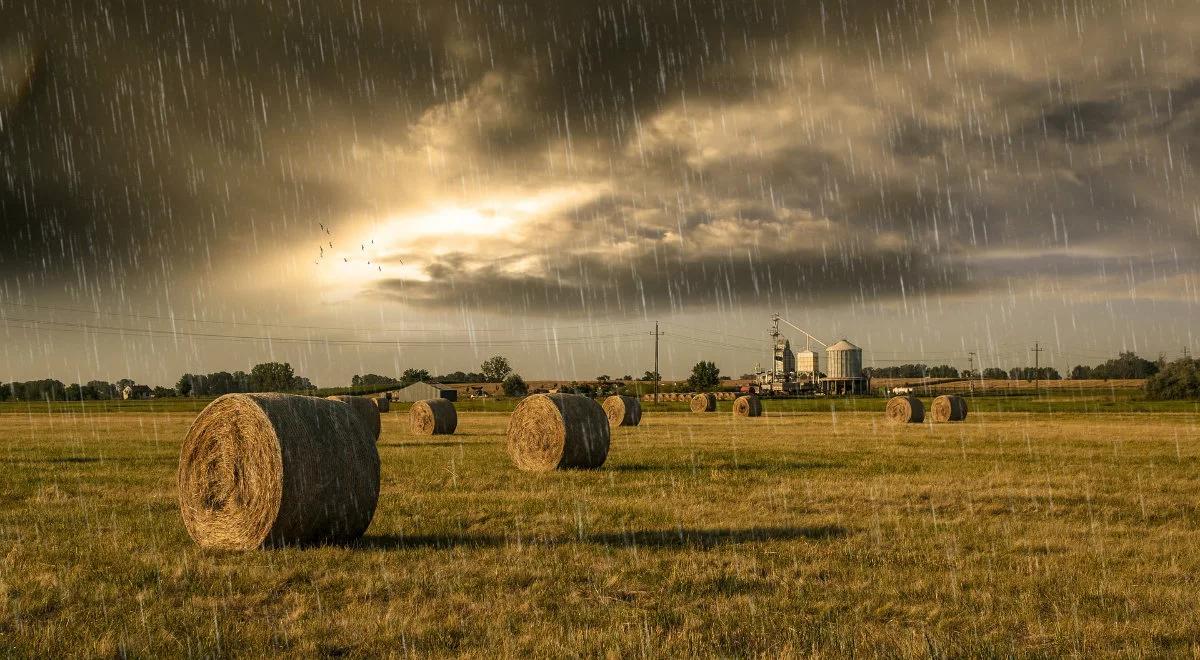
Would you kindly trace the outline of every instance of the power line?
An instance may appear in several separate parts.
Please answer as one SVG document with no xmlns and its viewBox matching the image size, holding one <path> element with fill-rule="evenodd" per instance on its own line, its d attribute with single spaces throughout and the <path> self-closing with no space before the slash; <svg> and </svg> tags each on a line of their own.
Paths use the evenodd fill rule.
<svg viewBox="0 0 1200 660">
<path fill-rule="evenodd" d="M 663 334 L 659 329 L 659 324 L 656 320 L 654 332 L 652 334 L 654 338 L 654 404 L 659 402 L 660 375 L 659 356 L 659 341 Z"/>
<path fill-rule="evenodd" d="M 1035 346 L 1032 350 L 1035 356 L 1034 387 L 1036 395 L 1039 386 L 1040 368 L 1040 353 L 1047 349 L 1040 348 L 1040 342 L 1035 342 Z"/>
</svg>

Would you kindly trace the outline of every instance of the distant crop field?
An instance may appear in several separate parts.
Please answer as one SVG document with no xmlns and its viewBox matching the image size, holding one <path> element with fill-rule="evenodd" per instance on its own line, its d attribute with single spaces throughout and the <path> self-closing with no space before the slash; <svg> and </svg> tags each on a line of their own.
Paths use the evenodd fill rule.
<svg viewBox="0 0 1200 660">
<path fill-rule="evenodd" d="M 913 378 L 876 378 L 871 381 L 873 388 L 913 387 L 920 390 L 925 388 L 945 393 L 967 393 L 972 392 L 1001 394 L 1005 393 L 1032 394 L 1038 390 L 1048 392 L 1070 392 L 1085 393 L 1110 391 L 1121 392 L 1132 390 L 1141 391 L 1146 383 L 1144 379 L 1086 380 L 1043 380 L 1036 383 L 1031 380 L 988 380 L 931 378 L 927 379 Z"/>
<path fill-rule="evenodd" d="M 457 436 L 411 438 L 402 411 L 384 415 L 382 496 L 367 537 L 352 546 L 231 553 L 202 551 L 187 537 L 177 509 L 174 476 L 179 445 L 193 413 L 0 414 L 0 649 L 10 656 L 201 656 L 287 654 L 528 656 L 840 655 L 1185 655 L 1200 652 L 1200 620 L 1195 603 L 1200 576 L 1200 414 L 974 414 L 962 425 L 886 426 L 877 413 L 827 411 L 735 419 L 729 414 L 648 413 L 640 427 L 616 430 L 608 462 L 600 471 L 529 474 L 513 470 L 502 445 L 506 414 L 463 412 Z"/>
</svg>

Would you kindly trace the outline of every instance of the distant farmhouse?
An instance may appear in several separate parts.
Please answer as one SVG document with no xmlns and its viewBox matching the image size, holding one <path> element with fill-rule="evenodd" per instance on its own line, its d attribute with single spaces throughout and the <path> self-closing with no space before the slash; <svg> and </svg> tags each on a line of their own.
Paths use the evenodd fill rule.
<svg viewBox="0 0 1200 660">
<path fill-rule="evenodd" d="M 444 398 L 455 402 L 459 395 L 455 388 L 438 383 L 416 382 L 402 389 L 389 392 L 387 398 L 399 402 L 415 402 L 429 399 Z"/>
<path fill-rule="evenodd" d="M 153 398 L 153 391 L 149 386 L 141 385 L 126 385 L 121 391 L 122 400 L 141 399 L 149 399 Z"/>
</svg>

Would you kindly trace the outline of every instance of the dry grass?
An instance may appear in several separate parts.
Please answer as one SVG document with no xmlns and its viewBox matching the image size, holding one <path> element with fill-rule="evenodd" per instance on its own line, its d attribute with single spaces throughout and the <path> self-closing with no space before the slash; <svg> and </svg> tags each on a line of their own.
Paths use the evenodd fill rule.
<svg viewBox="0 0 1200 660">
<path fill-rule="evenodd" d="M 975 415 L 963 424 L 890 426 L 877 414 L 805 414 L 781 417 L 769 409 L 761 419 L 734 419 L 731 415 L 647 414 L 640 427 L 615 429 L 610 457 L 602 470 L 533 474 L 516 471 L 503 451 L 504 415 L 463 414 L 456 437 L 413 438 L 403 412 L 383 416 L 383 490 L 374 524 L 358 546 L 228 554 L 201 550 L 188 539 L 175 506 L 174 469 L 190 414 L 0 415 L 0 649 L 12 656 L 349 654 L 565 656 L 793 655 L 992 656 L 1186 655 L 1200 653 L 1200 618 L 1194 605 L 1200 574 L 1200 415 Z"/>
</svg>

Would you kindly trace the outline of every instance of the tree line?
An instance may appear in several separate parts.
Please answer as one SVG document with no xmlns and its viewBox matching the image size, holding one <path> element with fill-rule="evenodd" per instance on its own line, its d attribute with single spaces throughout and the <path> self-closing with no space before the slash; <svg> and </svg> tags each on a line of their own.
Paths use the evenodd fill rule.
<svg viewBox="0 0 1200 660">
<path fill-rule="evenodd" d="M 43 379 L 29 381 L 0 383 L 0 401 L 63 401 L 108 400 L 121 399 L 125 387 L 137 388 L 139 392 L 143 392 L 156 396 L 174 396 L 174 391 L 168 388 L 141 386 L 131 379 L 121 379 L 113 383 L 107 381 L 93 380 L 85 384 L 75 383 L 67 384 L 55 379 Z"/>
<path fill-rule="evenodd" d="M 228 372 L 223 371 L 206 374 L 184 373 L 174 387 L 177 395 L 194 397 L 209 396 L 218 396 L 230 393 L 255 392 L 304 392 L 316 389 L 309 379 L 296 375 L 290 363 L 268 362 L 255 365 L 248 374 L 242 371 Z"/>
</svg>

